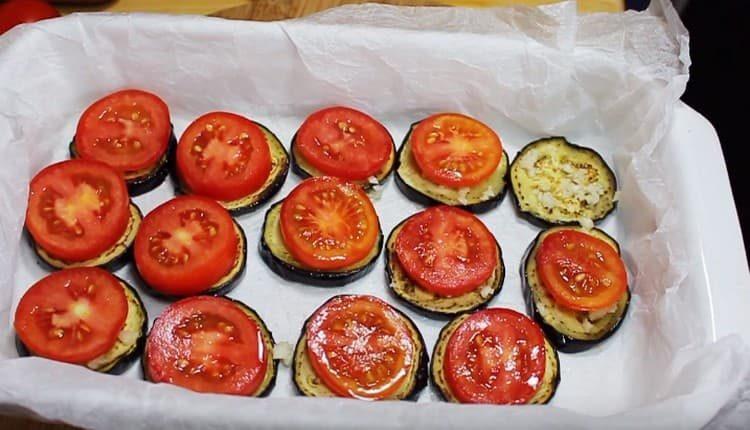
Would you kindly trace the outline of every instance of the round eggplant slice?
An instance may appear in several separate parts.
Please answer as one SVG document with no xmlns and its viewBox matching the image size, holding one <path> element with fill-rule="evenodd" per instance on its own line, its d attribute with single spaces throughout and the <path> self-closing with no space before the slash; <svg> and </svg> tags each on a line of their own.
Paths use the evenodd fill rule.
<svg viewBox="0 0 750 430">
<path fill-rule="evenodd" d="M 289 155 L 277 136 L 262 124 L 253 122 L 260 128 L 264 134 L 268 143 L 271 157 L 271 170 L 269 175 L 265 182 L 258 190 L 247 196 L 235 200 L 218 202 L 234 216 L 237 216 L 249 213 L 257 209 L 261 205 L 273 197 L 282 187 L 288 175 L 289 167 Z M 189 194 L 190 190 L 180 181 L 176 169 L 176 163 L 172 163 L 172 173 L 177 185 L 177 191 L 182 193 Z"/>
<path fill-rule="evenodd" d="M 454 403 L 460 403 L 458 399 L 454 396 L 446 380 L 444 372 L 445 354 L 447 345 L 449 340 L 455 331 L 472 313 L 465 313 L 460 315 L 451 321 L 441 330 L 437 341 L 433 350 L 430 375 L 432 382 L 437 388 L 444 400 Z M 545 404 L 549 402 L 554 395 L 561 380 L 559 358 L 557 351 L 547 339 L 545 339 L 546 354 L 545 373 L 541 384 L 537 391 L 527 404 Z"/>
<path fill-rule="evenodd" d="M 317 309 L 304 323 L 294 351 L 293 360 L 293 381 L 299 393 L 309 397 L 336 397 L 335 393 L 330 390 L 316 374 L 308 356 L 306 330 L 311 317 L 316 314 Z M 403 319 L 410 331 L 415 344 L 417 348 L 415 352 L 415 360 L 407 379 L 400 389 L 389 398 L 389 400 L 415 400 L 420 391 L 427 385 L 429 358 L 424 340 L 415 323 L 406 315 L 397 309 L 393 308 Z M 345 295 L 331 297 L 319 309 L 325 307 L 331 300 Z"/>
<path fill-rule="evenodd" d="M 461 313 L 474 310 L 485 305 L 502 290 L 505 274 L 505 269 L 500 246 L 496 241 L 498 252 L 498 259 L 495 271 L 484 283 L 469 293 L 451 297 L 441 297 L 421 287 L 410 278 L 399 262 L 395 249 L 396 237 L 409 217 L 396 226 L 388 237 L 385 254 L 386 262 L 386 275 L 390 289 L 396 296 L 415 308 L 429 316 L 452 316 Z"/>
<path fill-rule="evenodd" d="M 258 388 L 248 396 L 255 397 L 265 397 L 269 395 L 275 385 L 278 372 L 278 365 L 279 359 L 274 358 L 274 349 L 276 345 L 272 332 L 268 328 L 266 324 L 256 311 L 242 302 L 237 300 L 231 299 L 223 296 L 222 299 L 229 301 L 238 308 L 256 323 L 261 335 L 265 349 L 268 355 L 267 366 L 264 377 Z M 148 354 L 144 353 L 141 360 L 142 369 L 145 380 L 154 382 L 149 370 Z"/>
<path fill-rule="evenodd" d="M 422 176 L 411 151 L 410 137 L 414 127 L 419 123 L 415 123 L 411 127 L 409 132 L 404 139 L 396 157 L 395 176 L 395 181 L 398 187 L 407 198 L 426 206 L 441 204 L 459 207 L 475 213 L 485 212 L 497 206 L 502 200 L 506 192 L 509 159 L 505 150 L 497 168 L 491 176 L 475 186 L 456 189 L 443 186 L 432 182 Z"/>
<path fill-rule="evenodd" d="M 373 268 L 381 251 L 383 240 L 383 235 L 378 224 L 379 236 L 375 246 L 363 260 L 337 271 L 324 271 L 307 268 L 294 258 L 284 244 L 280 228 L 280 217 L 282 200 L 274 204 L 266 213 L 259 245 L 259 253 L 264 262 L 277 274 L 283 278 L 291 281 L 313 285 L 330 287 L 341 286 L 359 279 L 368 273 Z"/>
<path fill-rule="evenodd" d="M 129 206 L 130 212 L 130 218 L 124 233 L 112 247 L 95 258 L 83 261 L 66 261 L 53 257 L 37 244 L 30 235 L 28 235 L 33 249 L 42 262 L 52 269 L 62 269 L 78 267 L 101 267 L 111 271 L 115 271 L 124 265 L 129 260 L 131 255 L 130 251 L 143 216 L 139 208 L 131 201 Z"/>
<path fill-rule="evenodd" d="M 95 371 L 117 375 L 125 372 L 140 355 L 145 343 L 148 320 L 146 309 L 137 291 L 128 282 L 118 278 L 124 290 L 128 305 L 128 313 L 123 327 L 115 343 L 109 351 L 85 364 L 85 367 Z M 17 335 L 15 341 L 19 356 L 24 357 L 32 355 Z"/>
<path fill-rule="evenodd" d="M 563 137 L 551 137 L 537 140 L 528 144 L 517 154 L 510 167 L 510 180 L 515 202 L 520 213 L 532 223 L 543 226 L 552 225 L 573 225 L 589 220 L 596 222 L 604 218 L 615 209 L 617 185 L 614 173 L 601 156 L 592 149 L 570 143 Z"/>
<path fill-rule="evenodd" d="M 177 142 L 176 137 L 173 132 L 170 134 L 168 147 L 166 152 L 155 166 L 135 171 L 125 173 L 125 181 L 127 185 L 130 197 L 141 195 L 154 189 L 164 182 L 169 173 L 171 162 Z M 78 158 L 78 154 L 75 146 L 75 135 L 69 145 L 70 158 Z"/>
<path fill-rule="evenodd" d="M 615 333 L 625 318 L 629 304 L 631 295 L 628 287 L 624 295 L 612 308 L 601 311 L 590 312 L 571 310 L 558 305 L 545 289 L 538 275 L 536 261 L 536 251 L 546 236 L 556 231 L 573 229 L 593 236 L 604 241 L 613 247 L 619 254 L 620 250 L 617 242 L 603 231 L 595 228 L 590 230 L 578 227 L 553 227 L 540 233 L 527 249 L 521 268 L 521 277 L 526 305 L 528 312 L 543 329 L 548 338 L 559 351 L 566 353 L 572 353 L 584 351 L 603 341 Z"/>
</svg>

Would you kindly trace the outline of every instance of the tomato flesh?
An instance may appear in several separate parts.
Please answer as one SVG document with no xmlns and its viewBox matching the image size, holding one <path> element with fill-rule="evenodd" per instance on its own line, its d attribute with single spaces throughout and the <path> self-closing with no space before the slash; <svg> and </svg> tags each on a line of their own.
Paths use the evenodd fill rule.
<svg viewBox="0 0 750 430">
<path fill-rule="evenodd" d="M 500 308 L 490 308 L 473 313 L 457 327 L 449 339 L 445 350 L 444 373 L 452 394 L 462 403 L 519 404 L 527 403 L 539 389 L 544 378 L 546 366 L 546 350 L 543 332 L 531 319 L 513 310 Z"/>
<path fill-rule="evenodd" d="M 422 121 L 413 129 L 410 139 L 412 153 L 422 175 L 432 182 L 452 188 L 470 187 L 488 178 L 496 169 L 502 158 L 502 145 L 499 137 L 491 128 L 475 119 L 464 115 L 453 113 L 435 114 Z"/>
<path fill-rule="evenodd" d="M 113 246 L 125 232 L 130 216 L 128 192 L 124 181 L 118 173 L 106 165 L 97 162 L 81 160 L 68 160 L 51 165 L 39 172 L 31 181 L 26 216 L 26 226 L 35 242 L 53 257 L 68 261 L 81 261 L 94 258 Z"/>
<path fill-rule="evenodd" d="M 69 363 L 84 364 L 104 354 L 113 347 L 124 325 L 128 311 L 128 303 L 122 286 L 119 280 L 104 270 L 96 268 L 73 268 L 52 273 L 31 286 L 21 299 L 15 313 L 14 327 L 23 344 L 35 355 Z"/>
<path fill-rule="evenodd" d="M 106 96 L 96 101 L 82 114 L 78 124 L 75 139 L 76 154 L 81 158 L 103 162 L 124 173 L 152 167 L 166 154 L 171 132 L 170 114 L 167 105 L 156 95 L 140 90 L 123 90 Z"/>
<path fill-rule="evenodd" d="M 498 254 L 496 242 L 492 234 L 478 218 L 469 212 L 449 206 L 435 206 L 427 209 L 411 217 L 403 226 L 396 238 L 395 251 L 399 262 L 410 278 L 421 287 L 440 296 L 457 296 L 474 290 L 491 276 L 497 266 Z"/>
<path fill-rule="evenodd" d="M 324 270 L 333 270 L 345 267 L 361 260 L 369 254 L 376 243 L 379 233 L 379 226 L 377 216 L 369 198 L 359 186 L 333 177 L 314 177 L 304 181 L 297 186 L 282 203 L 280 225 L 283 240 L 285 245 L 296 260 L 309 267 Z"/>
<path fill-rule="evenodd" d="M 181 300 L 169 306 L 156 320 L 147 340 L 145 354 L 148 376 L 152 381 L 170 383 L 195 391 L 227 394 L 248 395 L 254 394 L 260 387 L 266 375 L 269 356 L 260 327 L 240 307 L 230 300 L 221 297 L 199 296 Z"/>
<path fill-rule="evenodd" d="M 260 189 L 270 174 L 272 166 L 270 151 L 266 137 L 260 127 L 251 120 L 235 114 L 224 112 L 211 112 L 200 117 L 190 124 L 181 137 L 177 149 L 177 166 L 180 178 L 186 185 L 190 192 L 219 200 L 228 201 L 234 200 L 247 196 Z"/>
<path fill-rule="evenodd" d="M 415 345 L 408 328 L 399 314 L 384 301 L 372 296 L 336 296 L 316 311 L 307 324 L 306 333 L 308 357 L 316 373 L 330 390 L 340 396 L 367 399 L 383 399 L 397 391 L 403 384 L 409 373 L 414 361 Z"/>
<path fill-rule="evenodd" d="M 134 250 L 135 263 L 139 272 L 149 286 L 164 294 L 178 296 L 183 296 L 204 292 L 230 272 L 237 259 L 239 239 L 232 219 L 226 210 L 213 200 L 197 196 L 180 196 L 160 205 L 145 217 L 135 239 Z"/>
<path fill-rule="evenodd" d="M 40 0 L 9 0 L 0 4 L 0 35 L 4 33 L 19 24 L 36 22 L 45 19 L 54 18 L 60 16 L 59 12 L 47 2 Z"/>
<path fill-rule="evenodd" d="M 318 111 L 310 115 L 301 126 L 295 138 L 295 144 L 305 160 L 324 174 L 350 180 L 365 180 L 379 172 L 389 159 L 393 150 L 393 140 L 383 125 L 367 114 L 347 107 L 336 106 Z"/>
<path fill-rule="evenodd" d="M 539 247 L 536 254 L 537 270 L 543 285 L 557 303 L 567 308 L 582 311 L 588 311 L 605 309 L 614 305 L 621 299 L 627 288 L 627 273 L 623 262 L 617 251 L 603 240 L 577 230 L 560 230 L 546 236 Z"/>
</svg>

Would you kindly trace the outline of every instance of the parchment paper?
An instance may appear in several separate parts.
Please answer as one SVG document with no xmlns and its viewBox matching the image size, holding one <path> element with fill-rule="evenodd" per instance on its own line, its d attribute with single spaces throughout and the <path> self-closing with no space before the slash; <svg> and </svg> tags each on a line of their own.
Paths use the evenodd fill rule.
<svg viewBox="0 0 750 430">
<path fill-rule="evenodd" d="M 710 300 L 705 300 L 705 285 L 686 278 L 683 229 L 669 192 L 670 178 L 663 174 L 655 149 L 670 123 L 673 106 L 685 88 L 689 63 L 686 32 L 667 1 L 656 1 L 649 12 L 577 16 L 574 2 L 542 7 L 474 10 L 455 8 L 404 8 L 370 5 L 338 8 L 306 19 L 272 23 L 241 22 L 190 16 L 82 14 L 19 28 L 0 38 L 0 257 L 0 404 L 5 409 L 96 428 L 227 428 L 241 426 L 256 428 L 447 428 L 548 427 L 697 428 L 708 422 L 736 391 L 748 368 L 750 353 L 737 335 L 715 340 Z M 315 109 L 338 103 L 360 108 L 381 119 L 399 142 L 412 122 L 436 111 L 461 111 L 482 119 L 498 131 L 511 157 L 530 140 L 555 133 L 601 151 L 615 167 L 621 189 L 620 206 L 601 226 L 622 243 L 634 294 L 627 321 L 613 338 L 586 353 L 561 356 L 562 382 L 550 407 L 459 406 L 444 404 L 431 387 L 422 392 L 417 403 L 306 399 L 294 395 L 289 368 L 280 368 L 276 387 L 268 400 L 196 394 L 176 387 L 143 383 L 138 365 L 122 376 L 101 375 L 78 367 L 32 358 L 18 359 L 13 345 L 12 314 L 19 299 L 28 286 L 45 274 L 21 236 L 28 180 L 44 165 L 64 158 L 80 112 L 101 95 L 128 86 L 154 91 L 167 101 L 178 136 L 191 120 L 210 110 L 230 110 L 264 123 L 287 144 L 304 117 Z M 249 243 L 248 269 L 239 287 L 230 294 L 257 309 L 279 341 L 295 342 L 304 319 L 327 298 L 338 293 L 368 293 L 383 297 L 415 319 L 430 349 L 445 322 L 416 315 L 387 293 L 382 259 L 366 278 L 341 288 L 325 289 L 286 282 L 272 273 L 254 252 L 266 207 L 240 219 Z M 508 271 L 503 291 L 490 304 L 524 310 L 518 270 L 523 251 L 539 230 L 516 216 L 509 200 L 482 217 L 500 242 Z M 376 206 L 385 233 L 421 207 L 405 199 L 389 180 Z M 170 182 L 135 200 L 145 213 L 174 194 Z M 142 293 L 152 321 L 167 303 Z M 299 179 L 291 175 L 274 201 L 286 195 Z M 134 281 L 130 265 L 117 274 Z"/>
</svg>

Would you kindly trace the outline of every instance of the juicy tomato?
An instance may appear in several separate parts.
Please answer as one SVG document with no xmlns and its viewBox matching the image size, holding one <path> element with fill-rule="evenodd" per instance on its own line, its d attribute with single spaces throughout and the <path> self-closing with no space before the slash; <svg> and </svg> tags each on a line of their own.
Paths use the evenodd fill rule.
<svg viewBox="0 0 750 430">
<path fill-rule="evenodd" d="M 496 268 L 498 257 L 497 245 L 493 235 L 477 217 L 467 211 L 447 206 L 435 206 L 427 209 L 409 218 L 403 226 L 396 239 L 395 250 L 399 262 L 410 278 L 416 282 L 419 286 L 440 296 L 455 296 L 470 292 L 487 280 Z"/>
<path fill-rule="evenodd" d="M 272 166 L 269 145 L 261 128 L 251 120 L 235 114 L 223 112 L 213 112 L 204 115 L 192 122 L 181 136 L 177 150 L 177 167 L 180 178 L 187 186 L 190 192 L 220 200 L 235 200 L 251 194 L 261 188 L 270 174 Z"/>
<path fill-rule="evenodd" d="M 317 111 L 308 117 L 298 131 L 295 140 L 298 149 L 306 161 L 326 175 L 339 177 L 350 180 L 364 180 L 378 172 L 389 159 L 393 150 L 393 139 L 383 125 L 367 114 L 347 107 L 338 106 Z"/>
<path fill-rule="evenodd" d="M 315 372 L 330 390 L 340 396 L 367 399 L 380 399 L 388 397 L 399 389 L 408 375 L 414 360 L 415 345 L 408 328 L 399 314 L 385 302 L 373 296 L 346 295 L 334 297 L 315 312 L 306 325 L 307 353 Z"/>
<path fill-rule="evenodd" d="M 59 17 L 59 12 L 46 1 L 38 0 L 10 0 L 0 4 L 0 35 L 4 33 L 19 24 L 35 22 L 45 19 Z"/>
<path fill-rule="evenodd" d="M 197 196 L 181 196 L 168 201 L 156 208 L 145 217 L 135 238 L 134 255 L 137 269 L 148 285 L 160 292 L 169 295 L 182 296 L 200 293 L 208 289 L 228 273 L 234 265 L 237 257 L 239 240 L 232 218 L 226 210 L 213 200 Z"/>
<path fill-rule="evenodd" d="M 333 177 L 314 177 L 304 181 L 295 188 L 282 203 L 280 226 L 284 243 L 294 257 L 306 266 L 323 270 L 335 270 L 362 260 L 375 246 L 379 233 L 379 226 L 377 216 L 369 198 L 359 186 Z"/>
<path fill-rule="evenodd" d="M 194 391 L 226 394 L 251 395 L 257 391 L 266 375 L 268 359 L 268 354 L 259 326 L 239 306 L 230 300 L 222 297 L 200 296 L 184 299 L 172 304 L 156 319 L 147 340 L 145 352 L 146 371 L 151 381 L 174 384 Z"/>
<path fill-rule="evenodd" d="M 451 392 L 461 403 L 522 404 L 528 402 L 538 390 L 544 377 L 546 365 L 546 350 L 543 332 L 531 319 L 513 310 L 501 308 L 490 308 L 473 313 L 459 325 L 449 339 L 445 350 L 444 373 Z"/>
<path fill-rule="evenodd" d="M 423 176 L 435 183 L 453 188 L 468 187 L 477 184 L 492 175 L 501 161 L 503 152 L 502 145 L 499 137 L 491 128 L 475 119 L 464 115 L 453 113 L 435 114 L 423 120 L 413 129 L 410 139 L 412 154 Z"/>
<path fill-rule="evenodd" d="M 124 173 L 152 167 L 163 157 L 167 149 L 171 131 L 170 115 L 167 105 L 158 96 L 144 91 L 131 89 L 110 94 L 95 102 L 80 116 L 75 137 L 75 148 L 79 157 L 103 162 Z"/>
<path fill-rule="evenodd" d="M 612 306 L 620 300 L 627 288 L 627 273 L 623 262 L 617 251 L 603 240 L 577 230 L 560 230 L 546 236 L 537 250 L 536 258 L 537 268 L 542 284 L 557 303 L 566 308 L 582 311 L 601 310 Z"/>
<path fill-rule="evenodd" d="M 124 326 L 128 311 L 127 299 L 120 281 L 108 272 L 98 268 L 73 268 L 52 273 L 34 284 L 22 297 L 16 310 L 14 327 L 23 344 L 35 355 L 69 363 L 84 364 L 104 354 L 113 347 L 121 330 Z"/>
<path fill-rule="evenodd" d="M 53 257 L 68 261 L 82 261 L 96 257 L 114 245 L 124 233 L 130 217 L 129 198 L 125 182 L 120 174 L 105 164 L 82 160 L 68 160 L 51 165 L 43 169 L 31 180 L 26 219 L 26 226 L 35 242 Z"/>
</svg>

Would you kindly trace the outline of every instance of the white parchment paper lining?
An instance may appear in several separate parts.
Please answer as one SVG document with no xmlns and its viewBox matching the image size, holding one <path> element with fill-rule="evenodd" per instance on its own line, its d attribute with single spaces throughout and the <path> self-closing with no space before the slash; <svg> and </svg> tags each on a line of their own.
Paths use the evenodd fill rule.
<svg viewBox="0 0 750 430">
<path fill-rule="evenodd" d="M 338 8 L 306 19 L 272 23 L 243 22 L 188 16 L 81 14 L 16 29 L 0 39 L 0 255 L 0 404 L 2 408 L 95 428 L 228 428 L 241 425 L 256 428 L 431 428 L 561 427 L 702 427 L 736 391 L 748 368 L 750 354 L 737 336 L 715 340 L 710 301 L 705 300 L 705 285 L 686 280 L 680 218 L 673 208 L 668 176 L 663 175 L 654 151 L 670 122 L 673 105 L 685 89 L 689 64 L 687 34 L 667 1 L 656 1 L 649 12 L 577 16 L 574 2 L 542 7 L 472 10 L 457 8 L 401 8 L 371 5 Z M 622 243 L 634 294 L 628 319 L 618 334 L 601 346 L 582 354 L 561 356 L 562 383 L 550 407 L 459 406 L 446 404 L 428 387 L 416 403 L 307 399 L 294 396 L 289 369 L 281 368 L 271 399 L 253 399 L 197 394 L 173 387 L 142 382 L 136 365 L 124 376 L 108 376 L 39 359 L 18 359 L 13 344 L 12 315 L 17 301 L 30 284 L 44 275 L 21 235 L 29 177 L 49 162 L 64 158 L 80 112 L 95 98 L 122 87 L 138 87 L 156 92 L 169 103 L 177 135 L 198 115 L 211 110 L 231 110 L 265 123 L 287 144 L 300 122 L 312 110 L 335 103 L 361 108 L 381 119 L 399 142 L 410 123 L 438 110 L 462 111 L 488 122 L 500 133 L 511 157 L 528 141 L 554 133 L 599 150 L 615 165 L 622 192 L 619 211 L 601 225 Z M 329 296 L 339 293 L 371 293 L 406 309 L 386 292 L 382 260 L 366 278 L 334 291 L 285 282 L 271 273 L 254 253 L 264 210 L 240 219 L 250 245 L 247 275 L 231 295 L 248 303 L 264 317 L 278 341 L 294 342 L 305 317 Z M 523 309 L 518 270 L 522 253 L 538 230 L 517 217 L 509 200 L 482 217 L 501 243 L 508 272 L 504 290 L 491 304 Z M 376 206 L 385 232 L 420 207 L 405 199 L 390 180 Z M 145 213 L 174 194 L 169 183 L 136 200 Z M 422 330 L 430 349 L 443 322 L 416 315 L 407 309 Z M 144 295 L 151 320 L 167 303 Z M 283 197 L 299 180 L 291 175 L 277 199 Z M 117 273 L 132 280 L 132 267 Z"/>
</svg>

